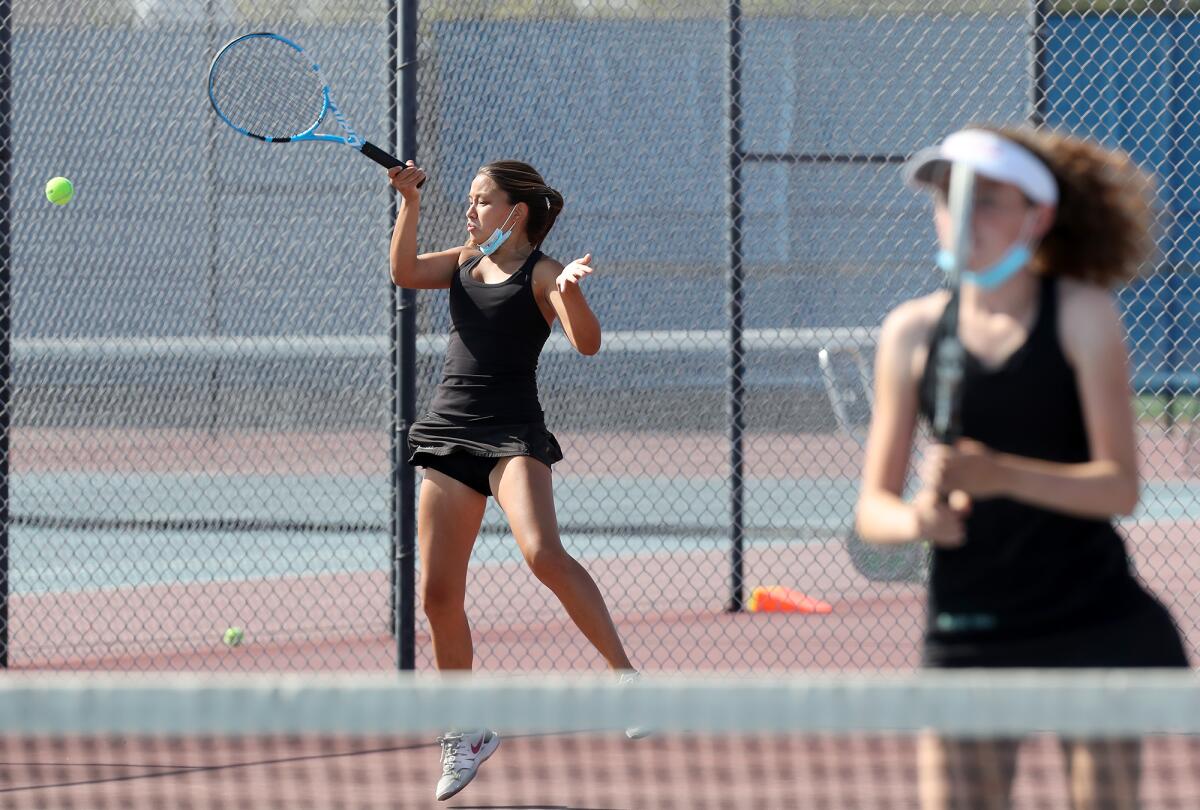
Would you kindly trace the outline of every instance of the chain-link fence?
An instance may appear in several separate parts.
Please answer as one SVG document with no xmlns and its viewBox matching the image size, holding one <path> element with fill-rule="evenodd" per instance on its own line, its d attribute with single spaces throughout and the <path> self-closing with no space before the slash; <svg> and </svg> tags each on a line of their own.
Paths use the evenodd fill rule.
<svg viewBox="0 0 1200 810">
<path fill-rule="evenodd" d="M 923 619 L 923 549 L 876 552 L 850 532 L 876 329 L 887 309 L 938 284 L 926 201 L 899 183 L 899 162 L 967 121 L 1049 123 L 1122 146 L 1159 176 L 1161 252 L 1145 280 L 1122 292 L 1134 356 L 1145 482 L 1141 511 L 1123 526 L 1143 577 L 1169 602 L 1196 649 L 1194 555 L 1187 540 L 1200 512 L 1193 481 L 1195 235 L 1196 125 L 1200 20 L 1188 3 L 1032 3 L 1019 0 L 815 0 L 811 3 L 620 0 L 420 3 L 417 9 L 417 158 L 430 177 L 422 198 L 421 249 L 461 244 L 464 200 L 477 167 L 496 158 L 529 160 L 567 199 L 545 250 L 562 261 L 591 251 L 599 268 L 584 288 L 605 329 L 605 350 L 585 359 L 553 335 L 538 372 L 547 421 L 567 452 L 554 477 L 562 539 L 598 581 L 634 660 L 650 669 L 913 666 Z M 306 45 L 359 133 L 385 147 L 398 126 L 396 8 L 381 0 L 278 2 L 266 0 L 14 1 L 9 24 L 12 401 L 9 439 L 9 665 L 72 668 L 385 668 L 393 665 L 394 313 L 386 256 L 394 202 L 379 167 L 328 144 L 267 145 L 237 136 L 212 114 L 204 88 L 207 65 L 221 44 L 246 31 L 274 30 Z M 526 569 L 500 510 L 490 503 L 467 584 L 478 666 L 490 668 L 597 667 L 602 664 L 554 598 Z M 438 382 L 448 317 L 444 293 L 419 294 L 417 411 Z M 828 614 L 769 614 L 740 611 L 757 586 L 783 585 L 832 606 Z M 78 196 L 62 209 L 45 202 L 40 188 L 54 174 L 72 178 Z M 417 607 L 417 666 L 432 666 L 426 627 Z M 220 637 L 229 625 L 245 627 L 246 642 L 230 649 Z"/>
<path fill-rule="evenodd" d="M 214 116 L 205 91 L 208 64 L 221 44 L 246 30 L 283 27 L 319 46 L 323 58 L 336 65 L 340 97 L 363 131 L 387 138 L 388 14 L 342 14 L 347 4 L 244 7 L 222 2 L 147 2 L 16 3 L 12 33 L 13 163 L 12 205 L 14 398 L 11 443 L 11 665 L 113 667 L 258 667 L 386 667 L 390 665 L 390 517 L 391 309 L 386 254 L 390 191 L 367 160 L 340 160 L 322 144 L 270 147 L 237 135 Z M 76 198 L 61 209 L 47 203 L 39 189 L 54 174 L 74 180 Z M 247 640 L 236 656 L 221 642 L 226 626 L 243 626 Z"/>
</svg>

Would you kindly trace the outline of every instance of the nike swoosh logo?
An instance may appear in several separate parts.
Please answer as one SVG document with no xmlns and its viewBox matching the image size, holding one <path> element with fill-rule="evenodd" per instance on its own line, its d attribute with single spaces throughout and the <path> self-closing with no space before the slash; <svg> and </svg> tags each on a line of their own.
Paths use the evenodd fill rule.
<svg viewBox="0 0 1200 810">
<path fill-rule="evenodd" d="M 483 737 L 478 742 L 470 746 L 472 754 L 478 754 L 482 746 L 483 742 Z"/>
</svg>

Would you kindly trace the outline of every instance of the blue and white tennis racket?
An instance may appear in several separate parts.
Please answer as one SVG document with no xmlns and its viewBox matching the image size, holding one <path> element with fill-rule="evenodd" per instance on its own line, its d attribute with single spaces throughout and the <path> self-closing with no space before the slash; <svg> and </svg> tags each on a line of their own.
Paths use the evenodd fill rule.
<svg viewBox="0 0 1200 810">
<path fill-rule="evenodd" d="M 319 66 L 308 57 L 301 46 L 279 34 L 260 32 L 243 35 L 227 43 L 215 56 L 209 71 L 208 91 L 211 104 L 219 117 L 237 132 L 270 143 L 320 141 L 346 144 L 386 168 L 401 166 L 402 161 L 359 136 L 332 100 L 330 89 L 321 77 Z M 331 112 L 343 134 L 320 133 L 316 131 Z"/>
</svg>

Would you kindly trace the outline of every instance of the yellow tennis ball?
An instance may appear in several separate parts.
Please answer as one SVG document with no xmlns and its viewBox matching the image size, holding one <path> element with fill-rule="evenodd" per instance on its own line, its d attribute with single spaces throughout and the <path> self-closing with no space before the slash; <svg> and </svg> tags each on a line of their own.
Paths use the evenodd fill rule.
<svg viewBox="0 0 1200 810">
<path fill-rule="evenodd" d="M 74 188 L 70 180 L 61 176 L 57 176 L 48 181 L 45 188 L 45 193 L 48 200 L 52 203 L 60 206 L 65 205 L 73 198 Z"/>
<path fill-rule="evenodd" d="M 240 646 L 244 638 L 244 632 L 241 627 L 231 626 L 225 631 L 223 639 L 225 644 L 232 647 Z"/>
</svg>

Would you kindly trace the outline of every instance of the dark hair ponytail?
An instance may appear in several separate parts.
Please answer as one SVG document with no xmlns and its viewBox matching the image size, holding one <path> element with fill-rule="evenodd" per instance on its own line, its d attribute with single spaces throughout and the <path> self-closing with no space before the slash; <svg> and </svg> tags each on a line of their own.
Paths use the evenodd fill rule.
<svg viewBox="0 0 1200 810">
<path fill-rule="evenodd" d="M 564 206 L 564 199 L 560 193 L 546 184 L 541 175 L 529 164 L 513 160 L 502 160 L 489 163 L 479 169 L 478 173 L 487 176 L 508 196 L 510 204 L 525 203 L 529 212 L 525 227 L 526 234 L 531 244 L 539 246 L 553 227 Z"/>
</svg>

